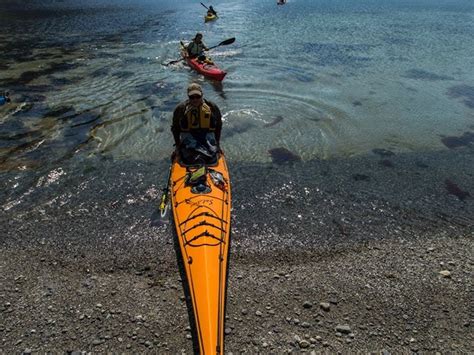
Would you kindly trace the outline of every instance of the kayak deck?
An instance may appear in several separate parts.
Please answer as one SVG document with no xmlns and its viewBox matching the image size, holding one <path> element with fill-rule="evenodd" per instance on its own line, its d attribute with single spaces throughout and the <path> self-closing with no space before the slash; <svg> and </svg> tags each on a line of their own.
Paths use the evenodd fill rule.
<svg viewBox="0 0 474 355">
<path fill-rule="evenodd" d="M 208 187 L 201 191 L 197 185 L 189 182 L 189 176 L 199 168 L 191 167 L 181 164 L 176 157 L 171 168 L 171 201 L 173 212 L 174 222 L 188 287 L 192 301 L 197 337 L 201 354 L 223 353 L 224 345 L 224 331 L 226 288 L 229 246 L 230 242 L 230 221 L 231 199 L 229 176 L 224 156 L 222 153 L 214 166 L 205 166 L 206 173 L 200 180 L 200 184 Z M 216 184 L 212 174 L 220 174 L 222 183 Z"/>
</svg>

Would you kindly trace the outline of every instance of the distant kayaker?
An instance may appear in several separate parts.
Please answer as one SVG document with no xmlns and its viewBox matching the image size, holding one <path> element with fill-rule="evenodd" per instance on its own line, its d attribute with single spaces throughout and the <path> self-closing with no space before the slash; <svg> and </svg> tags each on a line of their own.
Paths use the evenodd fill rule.
<svg viewBox="0 0 474 355">
<path fill-rule="evenodd" d="M 180 156 L 183 162 L 187 164 L 200 163 L 212 163 L 216 161 L 218 152 L 222 126 L 222 118 L 221 113 L 217 105 L 210 101 L 203 98 L 203 94 L 201 86 L 196 83 L 191 83 L 187 89 L 188 99 L 182 103 L 178 104 L 173 113 L 173 121 L 171 129 L 175 141 L 176 151 Z"/>
<path fill-rule="evenodd" d="M 217 13 L 212 6 L 209 6 L 207 14 L 209 16 L 213 15 L 217 16 Z"/>
<path fill-rule="evenodd" d="M 208 48 L 202 40 L 203 39 L 203 35 L 201 33 L 197 33 L 192 41 L 187 45 L 186 49 L 189 56 L 189 57 L 193 58 L 197 58 L 201 61 L 205 61 L 206 60 L 206 56 L 203 52 L 208 50 Z"/>
<path fill-rule="evenodd" d="M 9 96 L 9 93 L 7 92 L 5 92 L 0 94 L 0 106 L 5 104 L 11 102 L 11 100 Z"/>
</svg>

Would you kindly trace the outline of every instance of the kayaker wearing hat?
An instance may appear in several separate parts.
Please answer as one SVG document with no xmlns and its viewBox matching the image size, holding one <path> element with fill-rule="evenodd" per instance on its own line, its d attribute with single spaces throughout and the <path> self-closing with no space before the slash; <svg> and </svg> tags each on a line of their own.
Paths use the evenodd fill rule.
<svg viewBox="0 0 474 355">
<path fill-rule="evenodd" d="M 192 58 L 198 58 L 199 61 L 204 61 L 206 60 L 206 56 L 203 52 L 208 50 L 208 48 L 202 40 L 203 36 L 201 33 L 197 33 L 192 41 L 187 45 L 186 49 L 189 57 Z"/>
<path fill-rule="evenodd" d="M 222 118 L 221 113 L 217 105 L 208 100 L 204 99 L 202 89 L 199 84 L 193 83 L 187 87 L 188 100 L 178 104 L 173 113 L 173 121 L 171 129 L 175 142 L 176 150 L 185 164 L 204 163 L 212 164 L 217 161 L 222 125 Z"/>
</svg>

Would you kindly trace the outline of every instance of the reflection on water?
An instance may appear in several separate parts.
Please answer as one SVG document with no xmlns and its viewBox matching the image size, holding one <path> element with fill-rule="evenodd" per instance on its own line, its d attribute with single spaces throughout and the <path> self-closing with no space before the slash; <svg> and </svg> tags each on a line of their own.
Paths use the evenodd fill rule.
<svg viewBox="0 0 474 355">
<path fill-rule="evenodd" d="M 161 160 L 171 153 L 172 141 L 169 126 L 174 106 L 184 98 L 186 85 L 193 81 L 202 83 L 207 97 L 218 104 L 224 114 L 223 142 L 229 159 L 263 161 L 303 160 L 362 154 L 376 148 L 403 151 L 445 149 L 472 142 L 474 106 L 474 48 L 472 15 L 474 10 L 469 2 L 459 0 L 435 4 L 422 0 L 407 3 L 400 1 L 291 1 L 283 8 L 273 2 L 249 1 L 242 4 L 226 0 L 219 4 L 220 19 L 206 25 L 202 19 L 204 9 L 194 1 L 108 0 L 80 2 L 67 1 L 28 2 L 20 5 L 12 1 L 1 2 L 0 13 L 3 29 L 0 39 L 0 90 L 10 90 L 13 102 L 0 108 L 0 169 L 29 169 L 67 159 L 75 154 L 106 154 L 118 158 Z M 234 45 L 217 47 L 211 54 L 217 64 L 229 72 L 223 83 L 209 81 L 180 62 L 169 67 L 161 64 L 179 58 L 178 41 L 191 39 L 197 31 L 203 32 L 207 45 L 212 46 L 227 38 L 236 37 Z"/>
</svg>

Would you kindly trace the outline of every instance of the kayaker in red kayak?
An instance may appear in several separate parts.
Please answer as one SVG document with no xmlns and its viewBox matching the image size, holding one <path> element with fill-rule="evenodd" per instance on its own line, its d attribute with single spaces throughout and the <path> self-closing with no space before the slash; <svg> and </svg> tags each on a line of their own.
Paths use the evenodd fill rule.
<svg viewBox="0 0 474 355">
<path fill-rule="evenodd" d="M 203 62 L 207 62 L 208 64 L 212 64 L 213 62 L 208 58 L 206 56 L 203 52 L 208 50 L 208 48 L 202 40 L 203 39 L 203 35 L 201 33 L 197 33 L 194 38 L 186 47 L 187 52 L 189 57 L 192 58 L 196 58 L 200 61 Z"/>
<path fill-rule="evenodd" d="M 202 88 L 199 84 L 193 83 L 188 86 L 187 92 L 189 99 L 177 105 L 173 114 L 173 122 L 171 128 L 175 142 L 176 149 L 185 164 L 201 163 L 206 163 L 211 164 L 217 161 L 222 125 L 222 118 L 221 113 L 217 105 L 210 101 L 203 98 Z"/>
</svg>

